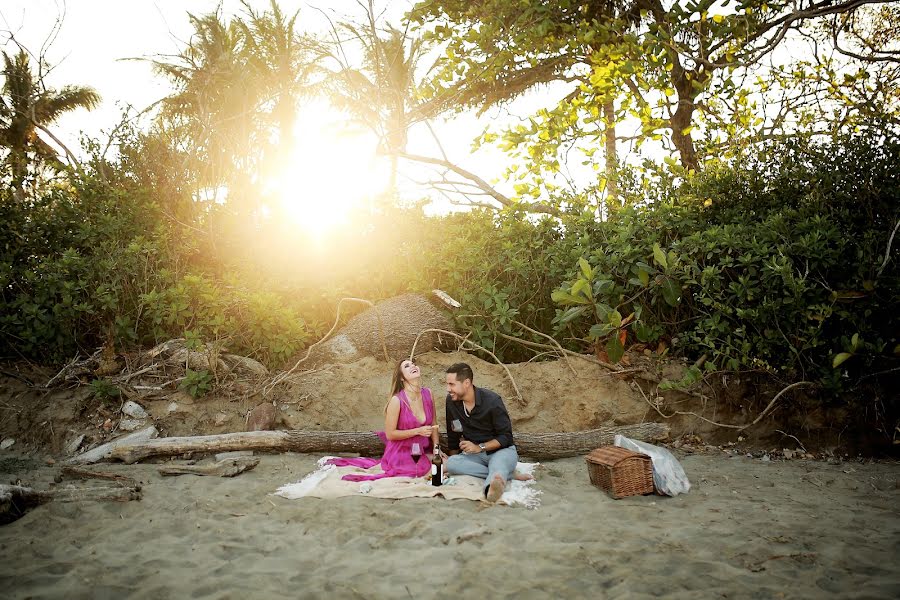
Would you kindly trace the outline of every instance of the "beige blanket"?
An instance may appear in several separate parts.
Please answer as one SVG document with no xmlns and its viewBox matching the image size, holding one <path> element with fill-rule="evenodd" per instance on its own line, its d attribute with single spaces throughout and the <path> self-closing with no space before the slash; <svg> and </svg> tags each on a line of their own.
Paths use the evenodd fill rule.
<svg viewBox="0 0 900 600">
<path fill-rule="evenodd" d="M 300 481 L 280 487 L 275 494 L 292 500 L 305 497 L 328 498 L 363 495 L 376 498 L 396 499 L 441 496 L 447 499 L 464 499 L 484 501 L 483 480 L 468 476 L 452 476 L 441 486 L 431 486 L 430 478 L 387 477 L 371 481 L 362 482 L 342 481 L 341 476 L 350 473 L 375 474 L 383 472 L 378 464 L 370 469 L 351 467 L 340 467 L 324 464 L 328 456 L 319 461 L 320 467 Z M 499 503 L 536 508 L 539 504 L 539 493 L 534 480 L 524 481 L 510 481 Z M 517 472 L 532 474 L 538 463 L 518 463 Z"/>
</svg>

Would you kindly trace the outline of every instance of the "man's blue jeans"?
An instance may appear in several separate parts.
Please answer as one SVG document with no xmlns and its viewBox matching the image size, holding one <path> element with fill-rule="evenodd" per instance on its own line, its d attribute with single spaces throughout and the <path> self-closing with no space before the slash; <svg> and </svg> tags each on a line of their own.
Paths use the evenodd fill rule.
<svg viewBox="0 0 900 600">
<path fill-rule="evenodd" d="M 449 457 L 446 466 L 448 475 L 468 475 L 477 477 L 485 480 L 484 487 L 485 493 L 495 474 L 500 474 L 506 482 L 511 479 L 515 470 L 518 460 L 517 448 L 513 445 L 496 451 L 490 454 L 483 452 L 476 454 L 457 454 Z"/>
</svg>

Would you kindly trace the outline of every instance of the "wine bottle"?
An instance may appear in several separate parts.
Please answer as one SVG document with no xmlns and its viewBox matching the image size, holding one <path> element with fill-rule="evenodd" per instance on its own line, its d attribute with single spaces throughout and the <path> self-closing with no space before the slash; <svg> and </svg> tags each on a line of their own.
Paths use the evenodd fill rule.
<svg viewBox="0 0 900 600">
<path fill-rule="evenodd" d="M 434 486 L 438 486 L 442 485 L 443 473 L 443 462 L 441 454 L 439 450 L 439 446 L 435 444 L 431 467 L 432 485 Z"/>
</svg>

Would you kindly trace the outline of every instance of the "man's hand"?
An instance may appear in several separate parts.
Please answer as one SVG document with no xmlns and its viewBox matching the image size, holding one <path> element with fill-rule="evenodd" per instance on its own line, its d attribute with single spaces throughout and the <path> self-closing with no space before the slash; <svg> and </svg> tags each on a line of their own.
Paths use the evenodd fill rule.
<svg viewBox="0 0 900 600">
<path fill-rule="evenodd" d="M 459 446 L 462 452 L 466 454 L 476 454 L 482 451 L 478 444 L 476 444 L 468 440 L 461 440 Z"/>
</svg>

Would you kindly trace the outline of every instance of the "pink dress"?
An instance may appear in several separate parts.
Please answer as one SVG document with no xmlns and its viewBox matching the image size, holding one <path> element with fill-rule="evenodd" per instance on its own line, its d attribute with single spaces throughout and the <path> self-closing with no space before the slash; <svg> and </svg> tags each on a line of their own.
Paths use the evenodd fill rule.
<svg viewBox="0 0 900 600">
<path fill-rule="evenodd" d="M 420 477 L 431 471 L 430 460 L 433 448 L 431 437 L 418 435 L 402 440 L 388 440 L 383 431 L 375 431 L 385 444 L 385 451 L 381 459 L 365 458 L 335 458 L 327 461 L 337 466 L 352 466 L 367 469 L 379 464 L 384 472 L 377 474 L 346 474 L 341 479 L 351 481 L 368 481 L 388 477 Z M 431 393 L 427 387 L 421 389 L 426 420 L 420 422 L 412 412 L 405 391 L 401 390 L 397 395 L 400 401 L 400 410 L 397 426 L 397 430 L 409 430 L 434 422 L 434 405 Z M 411 459 L 411 445 L 417 441 L 422 449 L 422 456 L 417 463 Z"/>
</svg>

